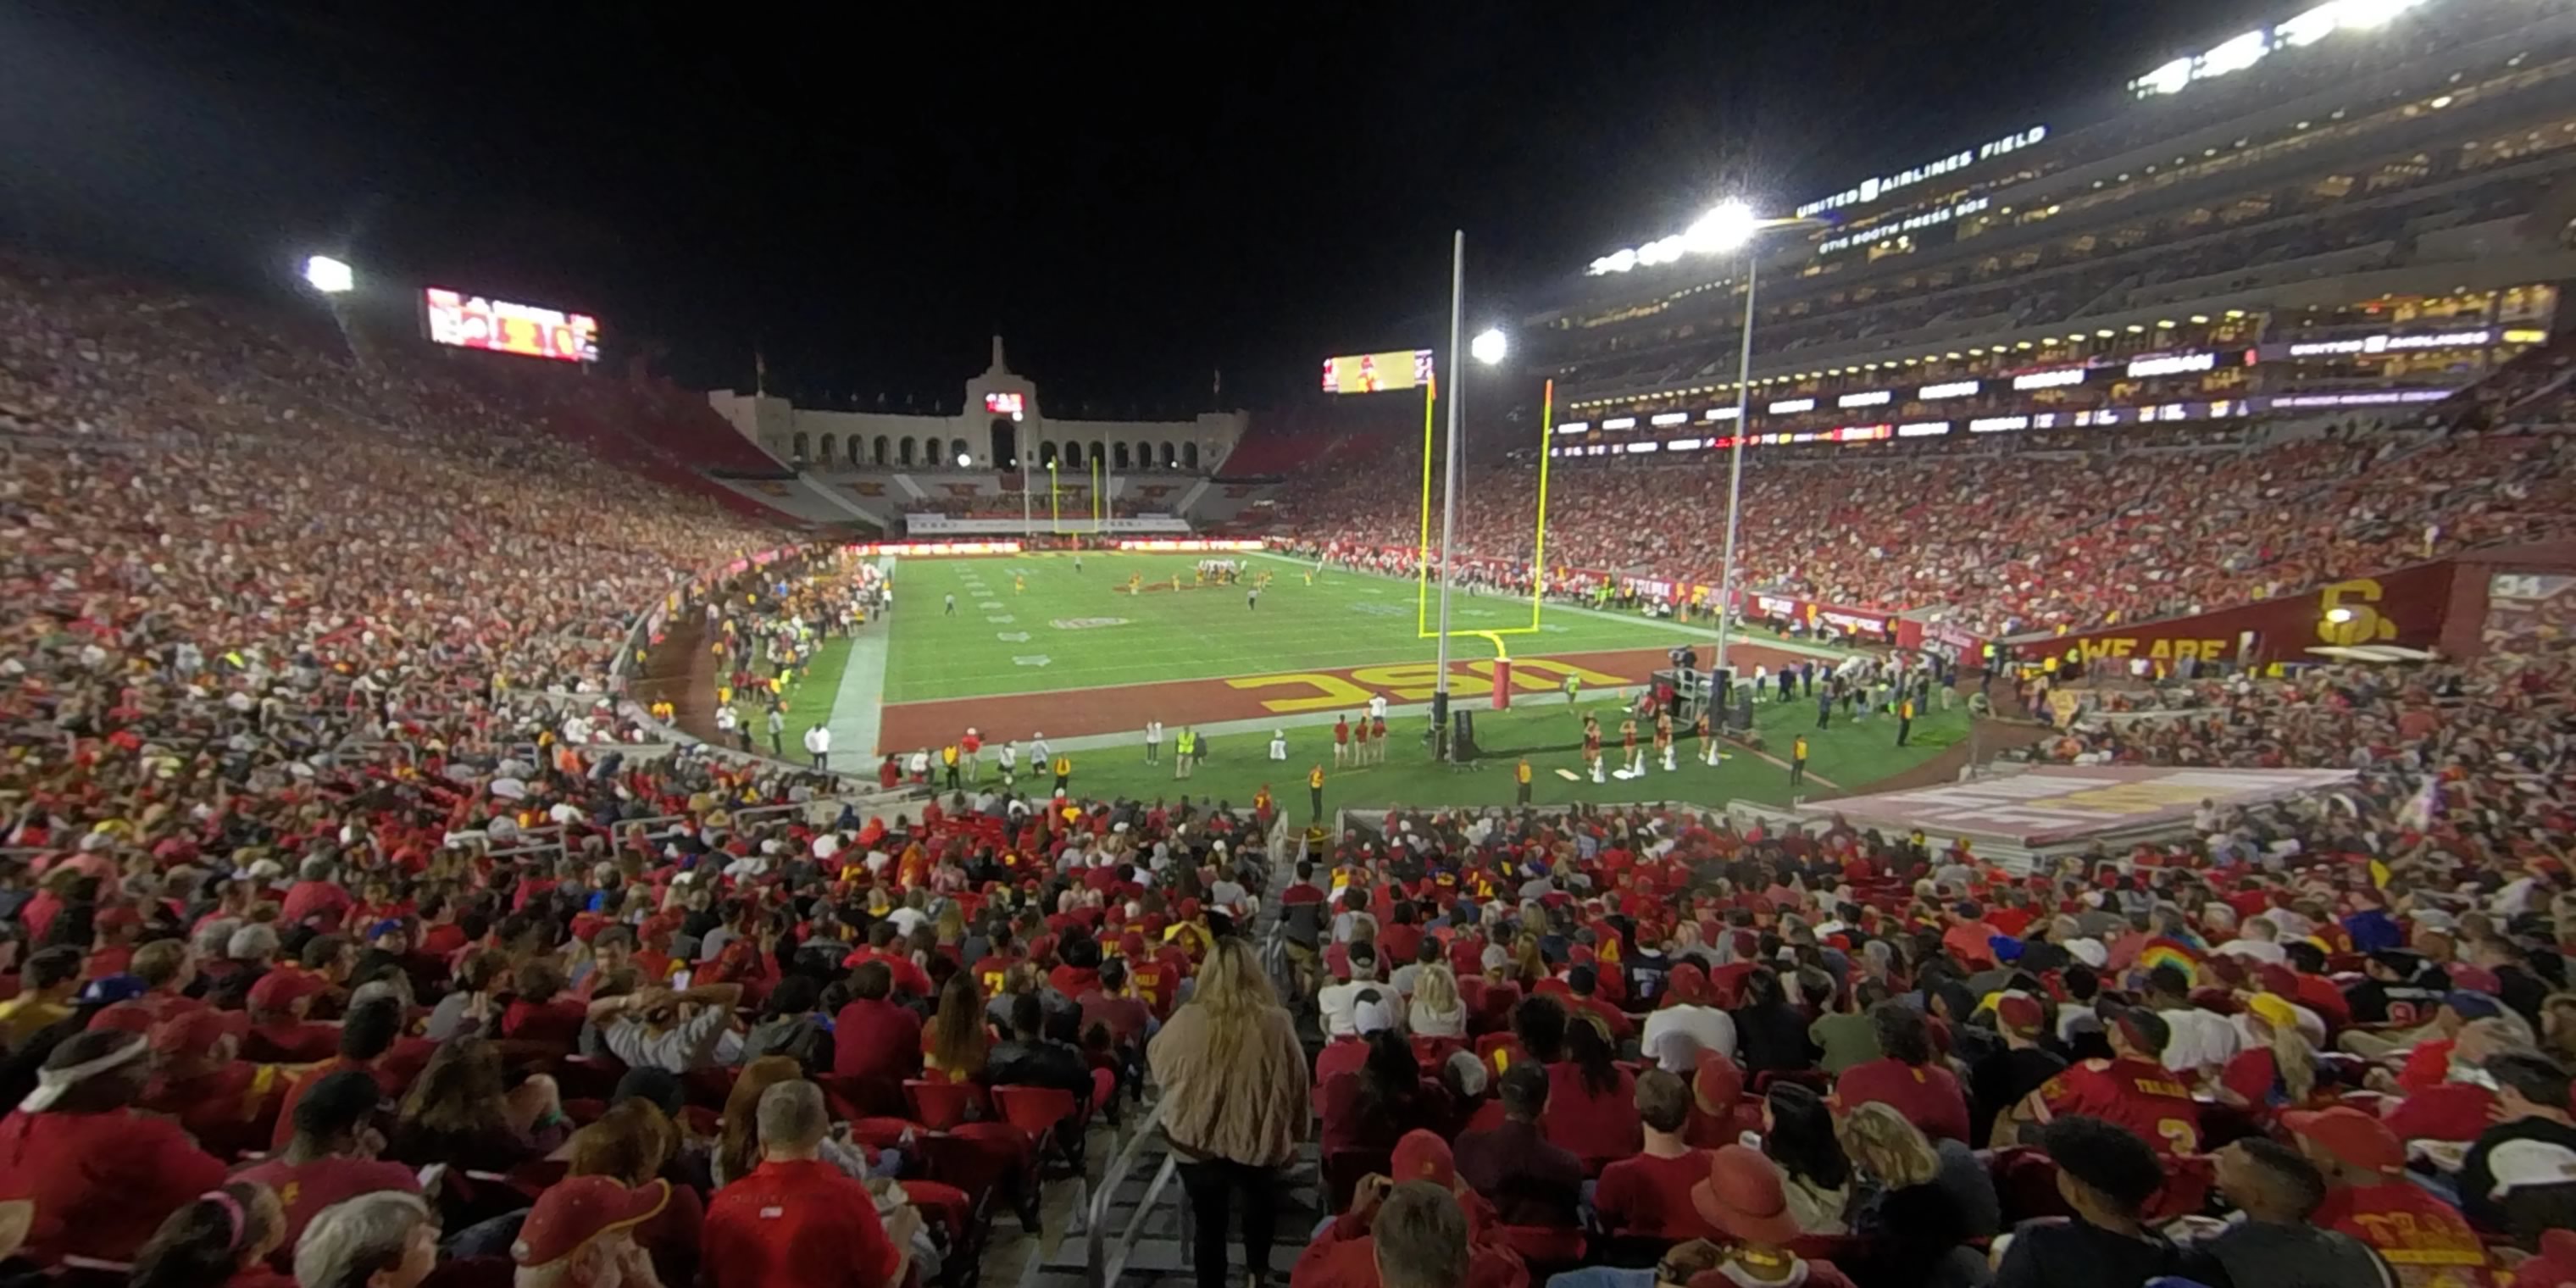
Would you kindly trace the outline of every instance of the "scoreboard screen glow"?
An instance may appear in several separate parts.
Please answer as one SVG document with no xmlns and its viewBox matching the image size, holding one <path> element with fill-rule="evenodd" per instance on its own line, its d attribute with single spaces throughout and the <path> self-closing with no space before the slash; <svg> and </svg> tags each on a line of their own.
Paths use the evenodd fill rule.
<svg viewBox="0 0 2576 1288">
<path fill-rule="evenodd" d="M 593 362 L 599 359 L 597 320 L 591 316 L 466 294 L 448 288 L 425 288 L 423 301 L 428 337 L 436 343 L 564 361 Z"/>
<path fill-rule="evenodd" d="M 1432 382 L 1435 370 L 1433 350 L 1422 349 L 1328 358 L 1322 364 L 1322 388 L 1326 393 L 1351 394 L 1412 389 Z"/>
</svg>

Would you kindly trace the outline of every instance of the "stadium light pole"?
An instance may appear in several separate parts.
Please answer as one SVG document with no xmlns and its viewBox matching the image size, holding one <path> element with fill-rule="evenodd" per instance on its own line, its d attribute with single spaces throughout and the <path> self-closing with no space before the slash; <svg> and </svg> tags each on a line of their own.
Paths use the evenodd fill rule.
<svg viewBox="0 0 2576 1288">
<path fill-rule="evenodd" d="M 1749 427 L 1750 373 L 1758 283 L 1758 257 L 1753 253 L 1757 236 L 1766 229 L 1812 223 L 1806 219 L 1768 219 L 1758 216 L 1743 201 L 1730 199 L 1703 216 L 1684 235 L 1688 249 L 1720 253 L 1742 250 L 1746 271 L 1746 296 L 1739 357 L 1737 411 L 1730 455 L 1727 512 L 1723 546 L 1721 588 L 1712 675 L 1726 668 L 1726 658 L 1735 611 L 1734 596 L 1743 452 Z M 1721 704 L 1733 696 L 1731 683 L 1728 692 L 1718 695 Z"/>
<path fill-rule="evenodd" d="M 1432 747 L 1441 747 L 1440 730 L 1448 726 L 1448 592 L 1455 563 L 1450 557 L 1450 535 L 1458 526 L 1458 399 L 1466 390 L 1466 366 L 1460 366 L 1466 347 L 1466 228 L 1450 232 L 1450 396 L 1448 400 L 1448 461 L 1440 476 L 1440 639 L 1436 639 L 1440 682 L 1432 690 Z M 1503 333 L 1491 328 L 1476 336 L 1476 360 L 1489 366 L 1502 360 Z M 1450 743 L 1447 760 L 1458 758 L 1458 747 Z"/>
</svg>

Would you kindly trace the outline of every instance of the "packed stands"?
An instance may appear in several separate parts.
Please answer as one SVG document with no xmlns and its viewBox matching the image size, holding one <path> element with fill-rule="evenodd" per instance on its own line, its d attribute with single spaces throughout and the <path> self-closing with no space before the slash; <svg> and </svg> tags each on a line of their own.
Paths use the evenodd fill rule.
<svg viewBox="0 0 2576 1288">
<path fill-rule="evenodd" d="M 1748 450 L 1738 554 L 1741 585 L 1869 608 L 1944 607 L 1979 634 L 2083 626 L 2212 608 L 2489 543 L 2566 534 L 2576 502 L 2576 447 L 2565 437 L 2455 431 L 2306 438 L 2248 446 L 2223 433 L 2214 441 L 2122 451 L 2124 429 L 2093 431 L 2084 452 L 1982 442 L 1913 451 L 1833 446 L 1801 459 Z M 1563 584 L 1617 572 L 1711 585 L 1720 579 L 1727 472 L 1723 453 L 1677 465 L 1586 462 L 1550 471 L 1548 571 L 1582 570 Z M 1359 549 L 1410 548 L 1419 537 L 1419 474 L 1358 465 L 1296 476 L 1282 505 L 1300 541 Z M 1472 458 L 1460 488 L 1458 543 L 1463 557 L 1526 569 L 1534 529 L 1536 467 L 1524 459 L 1483 465 Z"/>
</svg>

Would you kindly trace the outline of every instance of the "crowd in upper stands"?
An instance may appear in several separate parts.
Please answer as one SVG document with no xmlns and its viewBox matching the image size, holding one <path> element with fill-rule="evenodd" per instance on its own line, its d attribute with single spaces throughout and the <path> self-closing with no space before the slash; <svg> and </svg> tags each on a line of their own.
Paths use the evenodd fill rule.
<svg viewBox="0 0 2576 1288">
<path fill-rule="evenodd" d="M 1944 608 L 1944 619 L 1984 637 L 2063 626 L 2077 628 L 2213 609 L 2483 545 L 2564 535 L 2576 519 L 2576 444 L 2566 436 L 2456 430 L 2305 438 L 2276 443 L 2123 451 L 2111 428 L 2096 432 L 2091 453 L 2039 457 L 1974 441 L 1949 451 L 1899 452 L 1864 446 L 1781 460 L 1748 449 L 1737 551 L 1738 585 L 1867 609 Z M 1619 573 L 1713 586 L 1721 579 L 1728 477 L 1724 453 L 1707 453 L 1682 465 L 1560 461 L 1550 470 L 1546 555 L 1552 587 L 1571 590 Z M 1360 554 L 1410 546 L 1419 537 L 1419 483 L 1380 459 L 1348 458 L 1345 468 L 1295 475 L 1281 507 L 1302 547 Z M 1502 583 L 1524 587 L 1536 531 L 1536 467 L 1525 460 L 1471 461 L 1460 488 L 1457 542 L 1464 558 L 1498 564 Z"/>
</svg>

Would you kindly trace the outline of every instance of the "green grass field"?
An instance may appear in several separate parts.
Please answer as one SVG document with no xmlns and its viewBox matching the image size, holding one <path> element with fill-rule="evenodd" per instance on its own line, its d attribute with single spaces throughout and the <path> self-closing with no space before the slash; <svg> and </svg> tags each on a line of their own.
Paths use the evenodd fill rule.
<svg viewBox="0 0 2576 1288">
<path fill-rule="evenodd" d="M 1320 762 L 1327 769 L 1326 808 L 1509 804 L 1515 796 L 1514 768 L 1519 751 L 1530 750 L 1534 804 L 1684 800 L 1716 807 L 1736 798 L 1786 805 L 1792 798 L 1785 769 L 1737 746 L 1714 768 L 1698 761 L 1698 744 L 1686 738 L 1677 744 L 1677 772 L 1665 773 L 1653 757 L 1650 733 L 1641 730 L 1649 762 L 1645 777 L 1594 784 L 1584 777 L 1579 747 L 1582 711 L 1592 710 L 1602 718 L 1609 769 L 1619 757 L 1617 702 L 1588 702 L 1569 708 L 1560 695 L 1519 698 L 1507 714 L 1477 709 L 1477 735 L 1486 757 L 1474 771 L 1431 762 L 1421 742 L 1422 717 L 1389 718 L 1393 739 L 1384 764 L 1335 769 L 1329 725 L 1286 729 L 1290 757 L 1283 763 L 1267 760 L 1268 733 L 1211 736 L 1207 760 L 1187 781 L 1175 781 L 1167 743 L 1160 766 L 1144 764 L 1142 744 L 1073 753 L 1073 789 L 1082 796 L 1209 797 L 1243 806 L 1267 783 L 1292 820 L 1304 820 L 1307 769 Z M 1770 752 L 1785 762 L 1791 739 L 1803 731 L 1810 739 L 1808 796 L 1825 793 L 1825 779 L 1847 788 L 1901 773 L 1967 736 L 1965 702 L 1915 721 L 1907 748 L 1894 747 L 1896 721 L 1883 717 L 1852 723 L 1838 710 L 1828 731 L 1815 732 L 1813 703 L 1757 705 L 1756 725 Z M 1577 773 L 1577 782 L 1559 777 L 1558 768 Z"/>
<path fill-rule="evenodd" d="M 1199 555 L 1085 554 L 1080 574 L 1068 555 L 902 561 L 894 574 L 897 599 L 884 700 L 895 703 L 1432 660 L 1435 641 L 1418 637 L 1414 585 L 1368 574 L 1328 569 L 1305 582 L 1305 565 L 1255 556 L 1249 567 L 1276 574 L 1256 610 L 1247 609 L 1242 586 L 1169 590 L 1174 574 L 1188 587 Z M 1550 607 L 1537 634 L 1505 637 L 1514 656 L 1673 645 L 1690 637 L 1669 624 Z M 1452 594 L 1452 632 L 1528 626 L 1528 601 Z M 1489 641 L 1459 637 L 1452 656 L 1477 660 L 1494 656 Z M 1137 596 L 1125 592 L 1131 574 L 1166 586 Z M 955 616 L 943 612 L 949 595 L 958 600 Z"/>
<path fill-rule="evenodd" d="M 1417 637 L 1415 590 L 1409 582 L 1334 569 L 1306 581 L 1304 564 L 1255 557 L 1249 566 L 1276 573 L 1256 610 L 1247 609 L 1242 586 L 1168 590 L 1175 573 L 1189 586 L 1198 555 L 1087 555 L 1078 574 L 1069 555 L 905 560 L 898 567 L 883 701 L 900 703 L 1430 661 L 1435 641 Z M 1681 743 L 1676 773 L 1651 764 L 1640 779 L 1567 782 L 1556 770 L 1581 772 L 1580 713 L 1600 713 L 1616 760 L 1619 709 L 1608 697 L 1570 708 L 1560 694 L 1523 694 L 1502 714 L 1475 700 L 1483 767 L 1469 770 L 1432 762 L 1420 741 L 1422 716 L 1393 717 L 1386 764 L 1335 768 L 1329 724 L 1286 727 L 1288 760 L 1268 760 L 1269 731 L 1205 736 L 1208 757 L 1189 781 L 1173 779 L 1169 743 L 1161 766 L 1144 763 L 1140 731 L 1128 745 L 1071 751 L 1077 794 L 1210 797 L 1244 805 L 1266 783 L 1292 818 L 1303 818 L 1306 769 L 1320 761 L 1327 769 L 1326 807 L 1508 803 L 1515 797 L 1514 763 L 1524 751 L 1532 758 L 1536 803 L 1686 800 L 1713 805 L 1740 798 L 1783 804 L 1791 799 L 1786 768 L 1738 747 L 1716 768 L 1698 761 L 1696 743 Z M 1964 706 L 1918 719 L 1906 748 L 1895 747 L 1893 719 L 1850 722 L 1839 710 L 1830 730 L 1816 734 L 1811 701 L 1757 706 L 1756 728 L 1781 760 L 1796 733 L 1810 734 L 1809 794 L 1860 786 L 1913 767 L 1968 734 Z M 1504 637 L 1514 657 L 1708 642 L 1706 629 L 1549 605 L 1540 632 Z M 846 646 L 835 641 L 790 698 L 791 729 L 830 714 Z M 1527 601 L 1453 596 L 1453 623 L 1457 631 L 1527 625 Z M 1466 635 L 1453 641 L 1453 657 L 1491 658 L 1493 642 Z M 1164 579 L 1165 590 L 1127 594 L 1129 576 Z M 1047 782 L 1023 776 L 1021 787 L 1043 791 Z M 1757 631 L 1748 641 L 1779 644 Z"/>
</svg>

